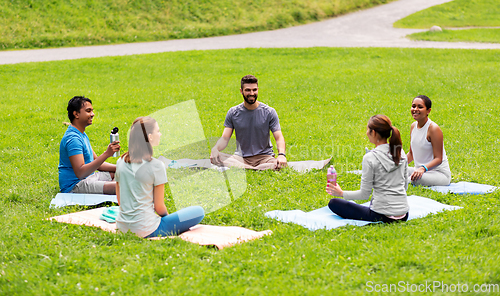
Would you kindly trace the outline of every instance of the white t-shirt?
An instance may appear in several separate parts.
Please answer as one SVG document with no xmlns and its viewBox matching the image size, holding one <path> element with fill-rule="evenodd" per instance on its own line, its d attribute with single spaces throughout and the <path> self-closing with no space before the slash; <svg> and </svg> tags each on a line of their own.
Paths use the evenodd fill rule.
<svg viewBox="0 0 500 296">
<path fill-rule="evenodd" d="M 156 214 L 154 209 L 153 192 L 153 187 L 167 182 L 166 170 L 164 164 L 157 159 L 153 158 L 150 162 L 144 161 L 141 163 L 127 163 L 121 158 L 117 161 L 115 180 L 119 183 L 120 195 L 120 210 L 116 219 L 117 227 L 121 232 L 125 233 L 129 230 L 141 237 L 145 237 L 155 231 L 158 227 L 161 221 L 161 217 Z"/>
</svg>

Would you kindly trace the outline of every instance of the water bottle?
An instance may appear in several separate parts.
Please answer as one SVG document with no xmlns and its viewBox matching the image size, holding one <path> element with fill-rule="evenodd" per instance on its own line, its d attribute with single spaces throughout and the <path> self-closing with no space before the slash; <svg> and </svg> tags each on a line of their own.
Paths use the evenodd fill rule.
<svg viewBox="0 0 500 296">
<path fill-rule="evenodd" d="M 333 183 L 331 184 L 336 185 L 337 178 L 337 174 L 335 169 L 333 165 L 329 167 L 327 171 L 327 182 L 329 183 Z"/>
<path fill-rule="evenodd" d="M 112 143 L 116 141 L 119 141 L 118 127 L 114 127 L 110 134 L 110 143 Z M 121 155 L 120 154 L 118 150 L 117 152 L 114 152 L 113 157 L 117 157 Z"/>
</svg>

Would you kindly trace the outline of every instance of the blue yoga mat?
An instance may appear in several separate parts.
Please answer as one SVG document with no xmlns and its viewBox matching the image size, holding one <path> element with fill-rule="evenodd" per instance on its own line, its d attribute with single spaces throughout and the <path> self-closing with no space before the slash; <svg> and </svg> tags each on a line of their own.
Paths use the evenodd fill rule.
<svg viewBox="0 0 500 296">
<path fill-rule="evenodd" d="M 50 207 L 57 208 L 74 205 L 86 205 L 88 206 L 95 205 L 106 202 L 112 202 L 117 203 L 117 199 L 116 195 L 92 194 L 63 193 L 59 193 L 51 200 Z"/>
<path fill-rule="evenodd" d="M 457 183 L 452 183 L 447 186 L 436 186 L 424 187 L 422 188 L 433 190 L 445 194 L 449 193 L 458 194 L 470 194 L 474 195 L 491 193 L 497 189 L 497 187 L 489 185 L 475 183 L 462 181 Z"/>
<path fill-rule="evenodd" d="M 266 213 L 265 216 L 287 223 L 289 222 L 297 224 L 314 231 L 320 229 L 328 229 L 326 230 L 348 225 L 362 226 L 375 222 L 370 222 L 357 220 L 345 219 L 335 214 L 326 205 L 325 207 L 308 212 L 304 212 L 300 210 L 283 211 L 277 210 L 271 211 Z M 409 220 L 424 217 L 430 214 L 434 214 L 444 210 L 454 210 L 459 209 L 462 207 L 446 205 L 431 199 L 414 195 L 408 196 L 409 210 Z M 369 206 L 369 202 L 362 205 Z"/>
</svg>

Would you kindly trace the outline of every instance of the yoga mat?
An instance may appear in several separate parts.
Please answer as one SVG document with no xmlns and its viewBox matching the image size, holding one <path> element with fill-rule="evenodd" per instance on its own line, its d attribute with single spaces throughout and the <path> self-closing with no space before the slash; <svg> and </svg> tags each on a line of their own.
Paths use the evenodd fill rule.
<svg viewBox="0 0 500 296">
<path fill-rule="evenodd" d="M 265 216 L 271 218 L 287 223 L 291 222 L 302 226 L 312 231 L 320 229 L 333 229 L 339 227 L 349 225 L 362 226 L 375 222 L 370 222 L 357 220 L 345 219 L 335 214 L 326 205 L 325 207 L 314 210 L 310 212 L 304 212 L 300 210 L 284 211 L 276 210 L 265 213 Z M 454 210 L 459 209 L 462 207 L 446 205 L 431 199 L 414 195 L 408 196 L 409 210 L 409 220 L 424 217 L 430 214 L 434 214 L 444 210 Z M 369 202 L 362 204 L 369 207 Z"/>
<path fill-rule="evenodd" d="M 88 194 L 66 193 L 59 193 L 51 200 L 50 207 L 57 208 L 74 205 L 88 205 L 86 206 L 97 205 L 106 202 L 112 202 L 117 203 L 116 195 L 94 194 Z"/>
<path fill-rule="evenodd" d="M 362 174 L 362 170 L 351 170 L 353 171 L 348 171 L 345 173 L 355 174 L 360 175 Z"/>
<path fill-rule="evenodd" d="M 449 193 L 458 194 L 470 194 L 475 195 L 482 194 L 486 194 L 494 192 L 497 188 L 497 187 L 489 185 L 462 181 L 457 183 L 452 183 L 447 186 L 436 186 L 422 187 L 428 189 L 439 192 L 445 194 Z"/>
<path fill-rule="evenodd" d="M 62 215 L 49 218 L 49 220 L 54 220 L 58 222 L 65 223 L 80 225 L 98 227 L 106 231 L 112 232 L 116 232 L 116 223 L 109 223 L 105 221 L 100 219 L 101 214 L 102 214 L 105 207 L 101 207 L 99 208 L 83 211 L 67 214 Z"/>
<path fill-rule="evenodd" d="M 269 167 L 263 166 L 263 168 L 252 167 L 252 166 L 237 162 L 230 163 L 230 162 L 225 164 L 229 167 L 224 167 L 213 165 L 210 161 L 210 159 L 187 159 L 171 160 L 161 156 L 157 158 L 165 163 L 165 167 L 174 169 L 187 167 L 194 168 L 199 168 L 216 169 L 220 171 L 228 169 L 234 164 L 239 168 L 259 170 L 263 170 L 270 169 Z M 313 169 L 323 169 L 330 161 L 330 157 L 329 159 L 321 160 L 317 161 L 313 160 L 290 162 L 287 163 L 289 167 L 299 172 L 307 172 Z M 230 154 L 220 153 L 224 159 L 230 158 L 232 156 Z"/>
<path fill-rule="evenodd" d="M 267 230 L 258 232 L 241 227 L 231 226 L 196 225 L 189 230 L 177 236 L 184 240 L 201 245 L 215 245 L 219 250 L 240 243 L 260 238 L 266 235 L 272 234 L 272 230 Z M 95 209 L 78 212 L 52 217 L 47 219 L 63 223 L 97 227 L 109 232 L 116 233 L 116 223 L 109 223 L 99 218 L 106 207 L 101 207 Z M 151 240 L 156 240 L 170 238 L 175 238 L 176 236 L 151 238 Z"/>
<path fill-rule="evenodd" d="M 229 247 L 234 245 L 263 237 L 263 236 L 272 234 L 272 230 L 267 230 L 258 232 L 248 229 L 242 227 L 232 226 L 197 225 L 178 236 L 183 240 L 201 245 L 214 245 L 220 250 L 226 247 Z"/>
<path fill-rule="evenodd" d="M 331 158 L 327 159 L 318 161 L 311 160 L 291 162 L 288 162 L 288 166 L 295 170 L 299 172 L 308 172 L 312 170 L 313 169 L 322 169 L 327 165 L 330 163 Z"/>
</svg>

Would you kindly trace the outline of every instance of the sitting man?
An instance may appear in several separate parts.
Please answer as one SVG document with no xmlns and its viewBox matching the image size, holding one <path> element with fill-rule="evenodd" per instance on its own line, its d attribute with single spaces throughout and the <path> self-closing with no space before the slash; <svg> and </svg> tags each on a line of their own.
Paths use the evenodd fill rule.
<svg viewBox="0 0 500 296">
<path fill-rule="evenodd" d="M 212 163 L 218 165 L 229 162 L 229 159 L 221 159 L 220 151 L 226 148 L 234 130 L 236 131 L 237 149 L 235 154 L 240 157 L 234 157 L 234 159 L 238 159 L 248 166 L 259 169 L 279 169 L 287 165 L 287 161 L 285 151 L 285 141 L 280 127 L 278 115 L 274 109 L 257 100 L 258 96 L 258 81 L 256 77 L 252 75 L 246 75 L 241 80 L 241 87 L 240 91 L 243 97 L 244 102 L 229 109 L 224 124 L 225 127 L 222 136 L 212 149 L 210 158 Z M 274 159 L 273 147 L 270 140 L 270 135 L 269 131 L 271 131 L 276 141 L 278 152 L 278 157 Z"/>
<path fill-rule="evenodd" d="M 68 103 L 67 111 L 69 119 L 71 123 L 68 127 L 60 143 L 59 182 L 61 192 L 66 193 L 116 194 L 116 182 L 114 181 L 114 173 L 116 170 L 116 165 L 105 162 L 105 160 L 113 155 L 113 153 L 119 151 L 120 147 L 118 140 L 109 144 L 105 152 L 98 157 L 92 149 L 89 139 L 85 132 L 85 128 L 91 124 L 94 114 L 91 100 L 81 96 L 74 96 Z"/>
</svg>

